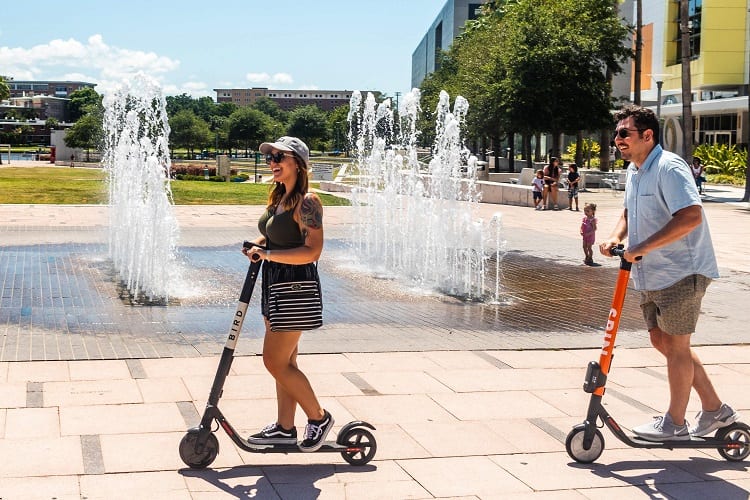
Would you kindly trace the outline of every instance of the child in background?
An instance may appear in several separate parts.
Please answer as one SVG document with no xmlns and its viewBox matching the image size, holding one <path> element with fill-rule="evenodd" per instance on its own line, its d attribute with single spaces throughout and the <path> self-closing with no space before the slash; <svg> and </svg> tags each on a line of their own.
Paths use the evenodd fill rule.
<svg viewBox="0 0 750 500">
<path fill-rule="evenodd" d="M 535 210 L 542 210 L 541 204 L 544 187 L 544 171 L 540 169 L 536 171 L 536 177 L 532 180 L 533 192 L 533 199 L 535 207 Z"/>
<path fill-rule="evenodd" d="M 575 210 L 579 211 L 578 193 L 579 187 L 580 175 L 578 172 L 578 168 L 575 163 L 571 163 L 568 168 L 569 168 L 568 177 L 568 195 L 569 205 L 568 209 L 573 211 L 573 202 L 575 199 Z"/>
<path fill-rule="evenodd" d="M 596 204 L 592 203 L 586 203 L 584 207 L 584 215 L 580 229 L 580 233 L 583 238 L 583 249 L 585 257 L 584 264 L 589 265 L 594 265 L 592 248 L 595 242 L 595 234 L 597 227 L 597 220 L 595 216 Z"/>
</svg>

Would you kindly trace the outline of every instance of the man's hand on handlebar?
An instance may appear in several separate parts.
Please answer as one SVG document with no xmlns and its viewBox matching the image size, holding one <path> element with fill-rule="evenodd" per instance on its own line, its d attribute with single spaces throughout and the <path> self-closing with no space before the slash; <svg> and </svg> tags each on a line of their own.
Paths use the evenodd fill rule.
<svg viewBox="0 0 750 500">
<path fill-rule="evenodd" d="M 618 256 L 631 263 L 641 260 L 645 254 L 642 252 L 640 244 L 626 249 L 625 249 L 623 245 L 612 239 L 610 239 L 601 243 L 599 247 L 601 254 L 609 257 Z"/>
<path fill-rule="evenodd" d="M 612 257 L 613 255 L 610 249 L 616 248 L 620 244 L 619 240 L 614 239 L 610 238 L 600 243 L 599 248 L 601 254 L 608 257 Z"/>
</svg>

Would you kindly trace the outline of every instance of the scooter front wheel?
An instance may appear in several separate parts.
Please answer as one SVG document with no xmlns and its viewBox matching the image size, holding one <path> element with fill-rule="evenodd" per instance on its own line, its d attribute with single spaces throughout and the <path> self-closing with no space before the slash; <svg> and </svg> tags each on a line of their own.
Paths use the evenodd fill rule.
<svg viewBox="0 0 750 500">
<path fill-rule="evenodd" d="M 215 459 L 218 455 L 219 451 L 219 443 L 217 438 L 213 432 L 209 434 L 206 443 L 201 452 L 196 452 L 196 445 L 199 433 L 195 432 L 188 432 L 182 439 L 179 446 L 179 453 L 181 458 L 185 464 L 192 468 L 201 469 L 209 466 Z"/>
<path fill-rule="evenodd" d="M 357 427 L 350 430 L 341 438 L 336 441 L 341 444 L 347 446 L 347 449 L 341 452 L 342 457 L 351 465 L 359 466 L 367 464 L 375 455 L 377 448 L 376 440 L 372 433 L 361 427 Z"/>
<path fill-rule="evenodd" d="M 572 429 L 568 435 L 565 444 L 567 452 L 571 458 L 580 463 L 592 463 L 600 457 L 604 449 L 604 440 L 603 436 L 599 430 L 595 429 L 594 437 L 591 446 L 588 450 L 584 449 L 583 444 L 585 429 L 583 424 L 579 424 Z"/>
<path fill-rule="evenodd" d="M 731 461 L 742 461 L 750 455 L 750 427 L 743 423 L 737 423 L 721 429 L 716 433 L 716 438 L 727 441 L 735 441 L 743 444 L 736 448 L 718 448 L 719 454 L 725 459 Z"/>
</svg>

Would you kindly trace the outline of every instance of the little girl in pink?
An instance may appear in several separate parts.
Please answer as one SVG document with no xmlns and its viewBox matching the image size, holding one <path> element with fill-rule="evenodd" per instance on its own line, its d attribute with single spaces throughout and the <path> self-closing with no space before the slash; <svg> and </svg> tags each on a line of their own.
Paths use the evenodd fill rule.
<svg viewBox="0 0 750 500">
<path fill-rule="evenodd" d="M 592 203 L 586 203 L 584 207 L 584 216 L 581 223 L 580 232 L 583 238 L 583 249 L 585 257 L 584 263 L 587 265 L 593 265 L 593 246 L 595 242 L 595 235 L 597 227 L 597 219 L 595 216 L 596 204 Z"/>
</svg>

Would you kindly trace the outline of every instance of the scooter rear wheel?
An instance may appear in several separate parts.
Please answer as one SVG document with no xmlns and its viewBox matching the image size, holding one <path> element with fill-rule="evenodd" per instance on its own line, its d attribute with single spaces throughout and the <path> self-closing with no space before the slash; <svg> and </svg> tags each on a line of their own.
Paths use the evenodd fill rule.
<svg viewBox="0 0 750 500">
<path fill-rule="evenodd" d="M 718 431 L 716 435 L 718 439 L 729 441 L 737 441 L 743 444 L 738 448 L 730 449 L 722 448 L 718 448 L 719 454 L 725 459 L 731 461 L 742 461 L 750 455 L 750 427 L 743 423 L 735 423 Z"/>
<path fill-rule="evenodd" d="M 372 433 L 361 427 L 357 427 L 350 430 L 342 437 L 336 441 L 350 448 L 341 452 L 342 457 L 351 465 L 359 466 L 367 464 L 375 455 L 377 448 L 376 440 Z"/>
<path fill-rule="evenodd" d="M 219 443 L 217 438 L 213 432 L 209 434 L 207 441 L 201 453 L 196 452 L 196 445 L 198 437 L 198 433 L 192 432 L 188 432 L 182 439 L 179 446 L 179 453 L 181 458 L 185 464 L 192 468 L 201 469 L 209 466 L 215 459 L 218 455 L 219 451 Z"/>
<path fill-rule="evenodd" d="M 591 446 L 588 450 L 584 449 L 583 444 L 585 429 L 583 424 L 579 424 L 572 429 L 568 435 L 565 444 L 567 452 L 571 458 L 580 463 L 592 463 L 600 457 L 604 449 L 604 440 L 603 436 L 599 430 L 595 429 L 594 437 Z"/>
</svg>

